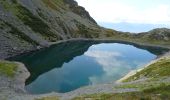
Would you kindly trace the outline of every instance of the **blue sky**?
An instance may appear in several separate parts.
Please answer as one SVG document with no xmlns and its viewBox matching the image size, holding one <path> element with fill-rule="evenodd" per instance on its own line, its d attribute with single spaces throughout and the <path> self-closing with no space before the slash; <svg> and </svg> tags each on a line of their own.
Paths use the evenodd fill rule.
<svg viewBox="0 0 170 100">
<path fill-rule="evenodd" d="M 149 24 L 159 24 L 170 25 L 170 0 L 76 0 L 79 4 L 80 5 L 86 8 L 86 10 L 88 10 L 91 16 L 99 23 L 119 23 L 123 22 L 130 23 Z"/>
</svg>

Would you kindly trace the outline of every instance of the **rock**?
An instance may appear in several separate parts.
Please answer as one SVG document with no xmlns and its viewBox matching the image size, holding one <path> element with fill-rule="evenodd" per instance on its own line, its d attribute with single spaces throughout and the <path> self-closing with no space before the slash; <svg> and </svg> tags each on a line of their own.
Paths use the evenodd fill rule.
<svg viewBox="0 0 170 100">
<path fill-rule="evenodd" d="M 8 77 L 4 75 L 1 75 L 0 78 L 0 87 L 1 89 L 4 88 L 11 90 L 9 91 L 14 91 L 18 93 L 26 93 L 25 88 L 25 83 L 26 79 L 30 76 L 30 74 L 26 68 L 24 64 L 17 62 L 13 62 L 11 63 L 16 63 L 17 65 L 17 71 L 15 72 L 15 76 L 13 77 Z"/>
<path fill-rule="evenodd" d="M 41 46 L 37 46 L 37 49 L 41 49 Z"/>
</svg>

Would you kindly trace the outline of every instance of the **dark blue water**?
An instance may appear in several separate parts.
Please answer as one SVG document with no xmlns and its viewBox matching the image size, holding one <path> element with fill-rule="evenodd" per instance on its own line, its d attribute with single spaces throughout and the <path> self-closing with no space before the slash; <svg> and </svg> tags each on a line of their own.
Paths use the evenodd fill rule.
<svg viewBox="0 0 170 100">
<path fill-rule="evenodd" d="M 27 67 L 31 74 L 30 78 L 26 81 L 26 90 L 34 94 L 48 93 L 53 91 L 62 93 L 67 92 L 74 90 L 83 86 L 99 84 L 106 83 L 114 82 L 122 77 L 132 70 L 135 70 L 140 68 L 147 63 L 156 58 L 156 55 L 160 53 L 157 50 L 155 53 L 153 48 L 148 48 L 141 47 L 142 49 L 136 47 L 131 45 L 126 44 L 114 43 L 102 43 L 86 42 L 81 41 L 77 42 L 68 42 L 55 45 L 49 48 L 45 49 L 32 53 L 20 56 L 13 58 L 13 60 L 20 61 L 24 63 Z"/>
</svg>

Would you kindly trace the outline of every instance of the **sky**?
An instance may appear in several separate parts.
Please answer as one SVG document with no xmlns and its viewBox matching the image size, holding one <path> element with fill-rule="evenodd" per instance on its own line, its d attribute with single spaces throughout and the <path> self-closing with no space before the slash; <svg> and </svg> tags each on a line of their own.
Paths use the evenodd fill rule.
<svg viewBox="0 0 170 100">
<path fill-rule="evenodd" d="M 150 24 L 160 24 L 169 25 L 170 27 L 170 0 L 75 0 L 77 1 L 79 5 L 83 6 L 98 23 L 120 23 L 124 22 L 129 23 Z"/>
</svg>

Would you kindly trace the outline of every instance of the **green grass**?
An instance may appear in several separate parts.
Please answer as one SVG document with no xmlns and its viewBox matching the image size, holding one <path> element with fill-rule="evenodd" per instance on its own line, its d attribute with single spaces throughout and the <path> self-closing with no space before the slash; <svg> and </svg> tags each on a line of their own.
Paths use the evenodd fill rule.
<svg viewBox="0 0 170 100">
<path fill-rule="evenodd" d="M 160 85 L 156 87 L 147 89 L 142 91 L 136 92 L 119 93 L 117 93 L 113 94 L 115 93 L 103 94 L 105 93 L 99 94 L 86 95 L 78 97 L 77 97 L 71 100 L 169 100 L 170 98 L 170 85 L 166 85 L 162 84 L 163 85 Z"/>
<path fill-rule="evenodd" d="M 163 58 L 161 59 L 155 63 L 152 64 L 145 68 L 141 71 L 138 72 L 134 75 L 130 77 L 123 81 L 123 82 L 127 82 L 136 80 L 146 77 L 144 78 L 149 78 L 153 79 L 154 78 L 158 78 L 163 77 L 170 76 L 170 58 Z"/>
<path fill-rule="evenodd" d="M 17 64 L 15 63 L 4 61 L 0 61 L 0 73 L 9 77 L 14 77 L 15 73 L 17 69 Z"/>
<path fill-rule="evenodd" d="M 148 93 L 154 93 L 159 94 L 157 93 L 165 94 L 169 94 L 170 96 L 170 84 L 168 85 L 164 83 L 161 83 L 161 84 L 155 87 L 147 88 L 149 89 L 144 89 L 143 92 Z"/>
<path fill-rule="evenodd" d="M 47 97 L 46 97 L 35 99 L 36 100 L 59 100 L 58 97 L 54 96 L 49 97 L 51 96 Z"/>
<path fill-rule="evenodd" d="M 152 88 L 158 87 L 162 85 L 162 84 L 166 86 L 169 86 L 170 84 L 170 82 L 166 81 L 167 77 L 165 78 L 159 78 L 152 80 L 154 79 L 149 79 L 144 81 L 131 83 L 127 84 L 123 84 L 115 86 L 113 89 L 136 89 L 141 91 Z"/>
</svg>

